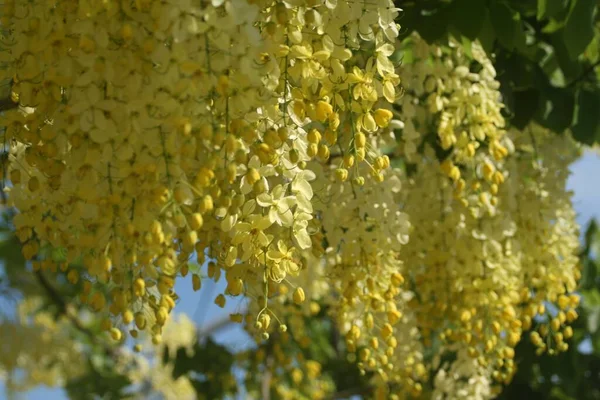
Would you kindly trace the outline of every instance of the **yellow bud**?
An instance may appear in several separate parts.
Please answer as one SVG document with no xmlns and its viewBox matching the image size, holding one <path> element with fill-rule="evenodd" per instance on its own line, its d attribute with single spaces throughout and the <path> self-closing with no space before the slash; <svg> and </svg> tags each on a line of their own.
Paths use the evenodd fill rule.
<svg viewBox="0 0 600 400">
<path fill-rule="evenodd" d="M 192 275 L 193 290 L 196 291 L 200 290 L 201 286 L 201 279 L 199 275 L 195 274 Z"/>
<path fill-rule="evenodd" d="M 377 350 L 379 347 L 379 342 L 377 338 L 376 337 L 372 337 L 369 341 L 370 346 L 374 349 Z"/>
<path fill-rule="evenodd" d="M 243 315 L 239 313 L 233 313 L 235 314 L 230 314 L 230 320 L 233 322 L 238 323 L 242 323 L 243 319 Z"/>
<path fill-rule="evenodd" d="M 453 163 L 450 159 L 446 159 L 440 164 L 440 168 L 444 174 L 448 176 L 450 175 L 453 168 L 454 168 L 454 164 Z"/>
<path fill-rule="evenodd" d="M 493 165 L 488 162 L 485 162 L 483 166 L 483 175 L 486 180 L 490 181 L 492 178 L 495 171 L 495 169 Z"/>
<path fill-rule="evenodd" d="M 157 311 L 156 312 L 156 318 L 157 324 L 162 325 L 164 325 L 169 315 L 167 308 L 163 307 L 159 307 Z"/>
<path fill-rule="evenodd" d="M 293 299 L 296 304 L 300 304 L 304 302 L 305 300 L 305 295 L 304 291 L 301 287 L 297 287 L 294 292 L 293 295 Z"/>
<path fill-rule="evenodd" d="M 267 330 L 269 328 L 271 320 L 270 316 L 265 312 L 266 313 L 261 314 L 260 319 L 261 327 L 263 330 Z"/>
<path fill-rule="evenodd" d="M 575 321 L 578 317 L 578 316 L 577 312 L 573 309 L 571 309 L 567 311 L 566 316 L 567 322 L 571 323 L 571 322 Z"/>
<path fill-rule="evenodd" d="M 394 310 L 393 311 L 389 311 L 387 314 L 387 316 L 389 323 L 393 325 L 397 322 L 402 318 L 402 314 L 400 311 Z"/>
<path fill-rule="evenodd" d="M 365 147 L 366 145 L 366 137 L 364 133 L 360 132 L 359 132 L 354 135 L 354 144 L 357 149 L 360 149 Z"/>
<path fill-rule="evenodd" d="M 461 322 L 465 323 L 471 320 L 472 315 L 471 314 L 468 310 L 463 310 L 460 315 L 460 318 Z"/>
<path fill-rule="evenodd" d="M 222 308 L 225 306 L 226 300 L 225 296 L 223 294 L 219 294 L 215 299 L 215 304 Z"/>
<path fill-rule="evenodd" d="M 145 281 L 141 278 L 137 278 L 134 282 L 133 286 L 134 294 L 139 297 L 140 297 L 144 296 L 145 292 Z"/>
<path fill-rule="evenodd" d="M 111 328 L 110 330 L 110 334 L 113 340 L 118 341 L 120 340 L 122 336 L 122 332 L 117 328 Z"/>
<path fill-rule="evenodd" d="M 344 156 L 343 160 L 343 164 L 345 168 L 350 168 L 354 165 L 355 159 L 354 155 L 348 154 Z"/>
<path fill-rule="evenodd" d="M 312 144 L 318 144 L 321 140 L 321 134 L 317 129 L 313 128 L 308 132 L 307 137 L 308 142 Z"/>
<path fill-rule="evenodd" d="M 341 182 L 343 182 L 347 180 L 348 176 L 348 170 L 344 168 L 338 168 L 335 173 L 336 179 Z"/>
<path fill-rule="evenodd" d="M 134 316 L 131 310 L 125 310 L 122 315 L 123 323 L 128 324 L 132 322 L 134 318 Z"/>
<path fill-rule="evenodd" d="M 393 116 L 392 112 L 389 110 L 380 108 L 374 111 L 373 116 L 377 125 L 381 128 L 384 128 L 388 126 Z"/>
<path fill-rule="evenodd" d="M 573 335 L 573 330 L 571 326 L 566 326 L 563 330 L 563 337 L 566 339 L 568 339 L 572 337 Z"/>
<path fill-rule="evenodd" d="M 336 144 L 338 139 L 337 134 L 337 132 L 331 129 L 327 129 L 324 134 L 324 138 L 328 145 L 332 146 Z"/>
<path fill-rule="evenodd" d="M 392 284 L 397 287 L 401 286 L 404 282 L 404 278 L 401 274 L 396 272 L 392 274 L 391 279 Z"/>
<path fill-rule="evenodd" d="M 242 280 L 238 278 L 234 279 L 228 283 L 226 290 L 227 293 L 233 296 L 237 296 L 241 294 L 242 293 L 244 288 L 244 284 Z"/>
<path fill-rule="evenodd" d="M 318 153 L 319 148 L 317 144 L 315 143 L 310 143 L 308 147 L 307 148 L 307 155 L 312 158 L 316 156 Z"/>
<path fill-rule="evenodd" d="M 261 177 L 260 173 L 255 169 L 253 168 L 249 168 L 245 176 L 246 180 L 248 184 L 253 185 L 258 181 L 259 181 Z"/>
<path fill-rule="evenodd" d="M 327 102 L 323 101 L 318 101 L 316 106 L 315 108 L 317 121 L 324 122 L 329 118 L 333 111 L 332 105 Z"/>
<path fill-rule="evenodd" d="M 188 219 L 188 223 L 191 229 L 196 230 L 200 229 L 203 225 L 203 218 L 201 214 L 199 213 L 194 213 L 190 215 Z"/>
<path fill-rule="evenodd" d="M 569 297 L 565 295 L 559 295 L 558 300 L 557 298 L 557 303 L 560 309 L 563 310 L 567 309 L 569 307 L 570 303 Z"/>
<path fill-rule="evenodd" d="M 360 162 L 364 161 L 366 153 L 364 146 L 363 148 L 357 148 L 355 152 L 356 158 L 357 161 Z"/>
<path fill-rule="evenodd" d="M 385 323 L 381 330 L 381 335 L 383 339 L 387 339 L 389 337 L 393 334 L 393 328 L 390 323 Z"/>
<path fill-rule="evenodd" d="M 321 159 L 325 161 L 329 159 L 330 153 L 329 147 L 326 145 L 323 144 L 319 146 L 318 151 L 318 155 Z"/>
<path fill-rule="evenodd" d="M 135 323 L 138 329 L 143 330 L 145 329 L 146 325 L 146 319 L 143 313 L 141 312 L 137 312 L 135 315 L 134 320 L 135 318 Z"/>
</svg>

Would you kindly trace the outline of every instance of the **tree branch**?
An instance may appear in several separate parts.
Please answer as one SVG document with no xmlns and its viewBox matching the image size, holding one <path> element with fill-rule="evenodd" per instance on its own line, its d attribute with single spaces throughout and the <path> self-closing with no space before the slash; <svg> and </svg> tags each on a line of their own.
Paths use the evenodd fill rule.
<svg viewBox="0 0 600 400">
<path fill-rule="evenodd" d="M 92 343 L 98 343 L 103 347 L 106 354 L 112 356 L 116 355 L 113 348 L 104 343 L 98 341 L 97 335 L 92 331 L 83 325 L 79 319 L 72 313 L 71 309 L 56 289 L 51 284 L 43 273 L 44 272 L 37 270 L 35 274 L 39 283 L 46 292 L 51 301 L 59 308 L 59 313 L 67 318 L 73 325 L 76 329 L 86 335 Z"/>
<path fill-rule="evenodd" d="M 576 78 L 571 81 L 566 87 L 570 87 L 581 81 L 586 78 L 586 76 L 590 74 L 596 67 L 600 66 L 600 60 L 598 60 L 598 61 L 594 63 L 587 68 Z"/>
</svg>

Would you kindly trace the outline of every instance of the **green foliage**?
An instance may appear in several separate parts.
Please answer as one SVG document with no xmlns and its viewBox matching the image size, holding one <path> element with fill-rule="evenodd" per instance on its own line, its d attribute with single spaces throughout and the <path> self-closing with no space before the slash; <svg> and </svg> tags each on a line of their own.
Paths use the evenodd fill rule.
<svg viewBox="0 0 600 400">
<path fill-rule="evenodd" d="M 577 140 L 585 144 L 600 143 L 599 117 L 600 103 L 600 58 L 598 49 L 600 44 L 600 20 L 597 0 L 543 0 L 533 1 L 511 0 L 465 0 L 443 1 L 424 0 L 415 2 L 397 1 L 398 6 L 404 9 L 405 17 L 401 21 L 404 30 L 402 34 L 405 38 L 413 31 L 417 31 L 427 42 L 434 42 L 452 34 L 468 50 L 471 40 L 479 40 L 486 51 L 495 57 L 495 62 L 510 123 L 518 128 L 522 128 L 533 120 L 558 133 L 571 129 Z"/>
<path fill-rule="evenodd" d="M 105 400 L 117 400 L 131 398 L 133 397 L 127 394 L 125 390 L 131 383 L 127 377 L 116 372 L 110 358 L 106 357 L 95 357 L 89 361 L 89 367 L 86 374 L 68 382 L 65 386 L 67 393 L 72 400 L 86 400 L 92 398 L 97 398 Z"/>
<path fill-rule="evenodd" d="M 204 340 L 199 340 L 195 345 L 191 352 L 182 347 L 178 348 L 172 355 L 166 346 L 162 360 L 163 364 L 172 363 L 174 367 L 172 374 L 174 379 L 187 375 L 192 383 L 196 391 L 199 398 L 216 399 L 235 394 L 235 384 L 233 376 L 231 374 L 235 359 L 234 354 L 226 347 L 217 343 L 210 338 Z"/>
</svg>

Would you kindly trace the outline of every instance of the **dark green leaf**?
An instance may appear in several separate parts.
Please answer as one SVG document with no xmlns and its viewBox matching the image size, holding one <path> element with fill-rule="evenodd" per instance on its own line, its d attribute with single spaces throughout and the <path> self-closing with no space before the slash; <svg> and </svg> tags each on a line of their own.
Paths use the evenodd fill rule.
<svg viewBox="0 0 600 400">
<path fill-rule="evenodd" d="M 598 90 L 594 91 L 581 89 L 579 92 L 577 98 L 577 110 L 575 118 L 575 122 L 572 128 L 573 137 L 580 142 L 591 146 L 595 141 L 600 141 L 600 93 Z"/>
<path fill-rule="evenodd" d="M 452 4 L 449 17 L 450 17 L 451 23 L 462 35 L 472 40 L 476 38 L 481 30 L 487 13 L 487 10 L 485 2 L 480 0 L 458 0 L 453 3 Z"/>
<path fill-rule="evenodd" d="M 541 90 L 539 107 L 537 112 L 535 118 L 541 125 L 557 133 L 561 133 L 572 125 L 575 103 L 575 99 L 574 94 L 568 89 L 551 87 L 549 86 Z"/>
<path fill-rule="evenodd" d="M 596 5 L 596 0 L 575 0 L 574 5 L 567 19 L 564 30 L 563 37 L 568 52 L 571 59 L 575 59 L 583 52 L 594 37 L 594 20 Z"/>
<path fill-rule="evenodd" d="M 507 4 L 497 1 L 492 1 L 490 5 L 490 16 L 492 24 L 498 40 L 502 46 L 509 50 L 515 49 L 515 38 L 518 27 L 518 23 L 513 12 Z"/>
<path fill-rule="evenodd" d="M 483 25 L 478 38 L 484 50 L 488 53 L 492 53 L 494 43 L 496 39 L 496 35 L 493 27 L 491 23 L 489 12 L 486 12 L 485 15 Z"/>
<path fill-rule="evenodd" d="M 576 60 L 571 59 L 569 52 L 564 40 L 564 29 L 561 29 L 550 36 L 550 42 L 554 47 L 554 52 L 558 63 L 566 81 L 570 81 L 581 75 L 582 67 Z"/>
<path fill-rule="evenodd" d="M 440 39 L 447 33 L 449 18 L 447 9 L 443 8 L 435 11 L 428 15 L 420 15 L 417 17 L 418 25 L 417 25 L 419 33 L 423 39 L 430 43 Z"/>
<path fill-rule="evenodd" d="M 88 371 L 84 374 L 66 383 L 65 389 L 71 399 L 81 400 L 85 400 L 99 397 L 108 400 L 117 400 L 131 398 L 131 396 L 126 394 L 124 391 L 131 383 L 128 377 L 117 373 L 114 367 L 110 365 L 99 367 L 95 366 L 90 362 Z"/>
<path fill-rule="evenodd" d="M 526 90 L 513 92 L 513 98 L 514 104 L 513 117 L 511 121 L 512 125 L 521 130 L 527 126 L 536 113 L 538 107 L 540 94 L 537 89 L 530 89 Z"/>
<path fill-rule="evenodd" d="M 557 17 L 559 13 L 565 10 L 568 3 L 564 0 L 538 0 L 537 13 L 537 19 L 540 20 L 547 18 L 553 18 Z"/>
</svg>

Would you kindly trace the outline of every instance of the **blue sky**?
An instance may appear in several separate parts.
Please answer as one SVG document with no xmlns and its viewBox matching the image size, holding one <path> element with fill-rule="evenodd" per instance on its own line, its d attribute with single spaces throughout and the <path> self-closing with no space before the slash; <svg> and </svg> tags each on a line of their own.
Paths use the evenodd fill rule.
<svg viewBox="0 0 600 400">
<path fill-rule="evenodd" d="M 568 182 L 568 189 L 574 191 L 574 206 L 578 214 L 577 220 L 584 228 L 591 217 L 600 217 L 600 186 L 599 182 L 600 168 L 600 154 L 591 151 L 585 153 L 571 168 L 573 173 Z M 220 309 L 213 305 L 212 301 L 223 285 L 223 281 L 216 285 L 211 285 L 209 281 L 205 280 L 203 289 L 199 292 L 192 292 L 191 281 L 187 279 L 178 281 L 176 288 L 181 300 L 177 306 L 177 311 L 188 315 L 201 327 L 205 327 L 226 317 L 228 313 L 243 305 L 242 300 L 236 300 L 229 298 L 225 309 Z M 218 341 L 227 345 L 234 349 L 241 349 L 252 345 L 250 339 L 237 324 L 219 332 Z M 67 398 L 61 389 L 40 388 L 24 394 L 22 398 L 30 400 L 60 400 Z M 0 399 L 3 395 L 4 389 L 0 383 Z M 207 309 L 203 307 L 210 305 Z"/>
</svg>

